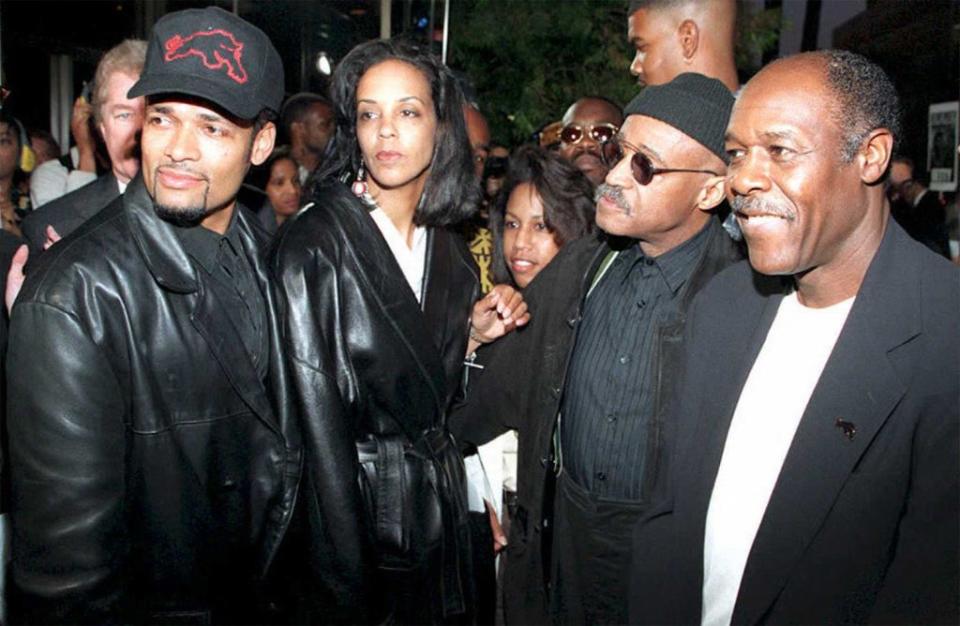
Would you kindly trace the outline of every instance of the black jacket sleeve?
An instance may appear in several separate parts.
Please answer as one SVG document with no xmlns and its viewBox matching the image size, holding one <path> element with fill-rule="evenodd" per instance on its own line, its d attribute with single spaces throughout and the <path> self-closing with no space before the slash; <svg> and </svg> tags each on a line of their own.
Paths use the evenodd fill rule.
<svg viewBox="0 0 960 626">
<path fill-rule="evenodd" d="M 341 380 L 348 375 L 335 366 L 346 361 L 335 356 L 338 335 L 343 332 L 337 312 L 336 281 L 329 276 L 334 270 L 324 257 L 301 249 L 292 251 L 279 244 L 272 263 L 276 276 L 284 342 L 304 449 L 305 469 L 300 491 L 302 511 L 307 521 L 308 543 L 307 557 L 310 574 L 308 604 L 319 621 L 338 623 L 361 623 L 371 620 L 376 596 L 372 589 L 376 574 L 376 562 L 373 542 L 364 522 L 363 500 L 358 481 L 359 469 L 354 432 L 352 404 L 341 388 Z"/>
<path fill-rule="evenodd" d="M 11 623 L 103 623 L 117 620 L 124 600 L 124 574 L 128 558 L 127 534 L 123 530 L 127 478 L 124 471 L 125 443 L 125 409 L 118 382 L 105 356 L 73 314 L 46 304 L 26 303 L 16 307 L 12 321 L 8 363 L 8 416 L 13 542 L 12 575 L 9 605 Z"/>
</svg>

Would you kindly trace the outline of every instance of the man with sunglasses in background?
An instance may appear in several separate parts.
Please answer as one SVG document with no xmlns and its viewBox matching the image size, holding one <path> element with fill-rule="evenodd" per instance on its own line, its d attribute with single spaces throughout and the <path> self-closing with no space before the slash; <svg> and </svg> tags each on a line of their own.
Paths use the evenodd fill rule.
<svg viewBox="0 0 960 626">
<path fill-rule="evenodd" d="M 735 99 L 720 81 L 697 74 L 683 74 L 668 84 L 648 87 L 627 106 L 624 127 L 602 146 L 609 172 L 598 189 L 597 224 L 605 233 L 567 244 L 524 292 L 536 322 L 480 350 L 465 401 L 451 416 L 451 429 L 461 441 L 480 445 L 510 427 L 519 430 L 518 509 L 510 531 L 504 574 L 506 623 L 625 624 L 632 526 L 644 509 L 669 447 L 663 438 L 663 412 L 677 392 L 677 358 L 683 343 L 686 310 L 692 298 L 714 274 L 741 257 L 739 250 L 710 212 L 724 198 L 725 157 L 723 135 Z"/>
<path fill-rule="evenodd" d="M 594 96 L 581 98 L 568 108 L 562 119 L 562 125 L 559 136 L 561 156 L 570 161 L 582 171 L 594 186 L 602 183 L 608 171 L 600 152 L 600 144 L 616 135 L 623 120 L 623 115 L 619 106 L 604 98 Z"/>
</svg>

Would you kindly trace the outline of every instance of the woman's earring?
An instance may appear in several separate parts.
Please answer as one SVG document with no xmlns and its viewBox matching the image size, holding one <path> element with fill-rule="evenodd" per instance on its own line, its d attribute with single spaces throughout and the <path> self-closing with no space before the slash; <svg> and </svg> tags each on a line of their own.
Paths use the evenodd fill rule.
<svg viewBox="0 0 960 626">
<path fill-rule="evenodd" d="M 351 189 L 355 196 L 363 198 L 362 197 L 368 195 L 368 190 L 365 178 L 365 173 L 362 160 L 355 179 L 355 180 L 352 184 Z"/>
</svg>

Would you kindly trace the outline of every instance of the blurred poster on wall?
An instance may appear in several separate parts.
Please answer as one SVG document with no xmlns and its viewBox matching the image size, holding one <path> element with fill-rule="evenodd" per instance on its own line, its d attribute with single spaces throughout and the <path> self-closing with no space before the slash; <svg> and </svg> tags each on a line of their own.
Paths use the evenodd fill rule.
<svg viewBox="0 0 960 626">
<path fill-rule="evenodd" d="M 929 189 L 936 191 L 956 191 L 958 174 L 958 110 L 958 101 L 934 104 L 929 107 L 928 122 L 928 146 L 927 161 L 930 178 Z"/>
</svg>

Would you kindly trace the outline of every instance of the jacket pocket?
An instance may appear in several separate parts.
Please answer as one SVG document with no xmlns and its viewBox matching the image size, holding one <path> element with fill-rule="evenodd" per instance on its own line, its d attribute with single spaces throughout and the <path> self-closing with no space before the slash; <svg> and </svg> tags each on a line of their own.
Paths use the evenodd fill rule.
<svg viewBox="0 0 960 626">
<path fill-rule="evenodd" d="M 390 569 L 413 569 L 427 562 L 429 556 L 443 541 L 443 518 L 437 467 L 428 451 L 411 443 L 402 435 L 378 435 L 356 443 L 361 470 L 359 478 L 368 520 L 375 533 L 381 566 Z"/>
</svg>

